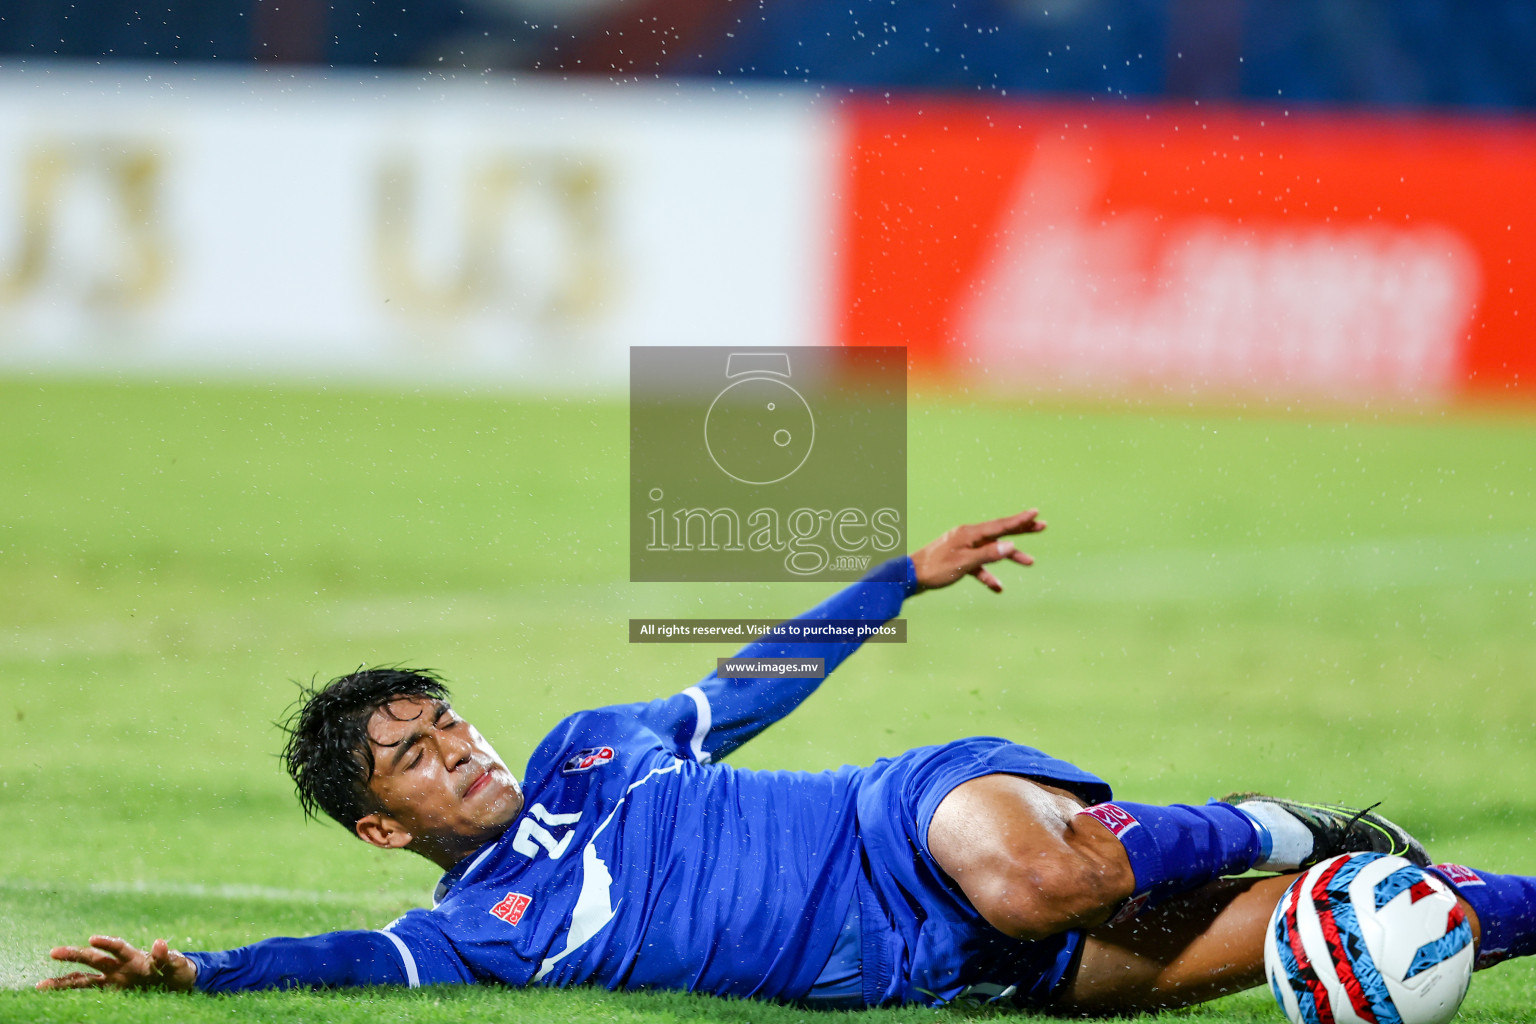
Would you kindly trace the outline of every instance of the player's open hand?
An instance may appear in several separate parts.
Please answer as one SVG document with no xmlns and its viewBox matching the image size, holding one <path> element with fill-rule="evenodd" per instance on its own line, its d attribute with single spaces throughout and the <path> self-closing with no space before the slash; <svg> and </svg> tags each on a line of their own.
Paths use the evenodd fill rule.
<svg viewBox="0 0 1536 1024">
<path fill-rule="evenodd" d="M 1028 554 L 1018 550 L 1013 542 L 1002 538 L 1015 535 L 1041 532 L 1047 524 L 1038 519 L 1038 510 L 1031 509 L 1015 515 L 977 524 L 956 527 L 912 555 L 918 583 L 924 589 L 935 589 L 947 586 L 966 575 L 971 575 L 995 592 L 1002 592 L 1003 586 L 985 565 L 1007 559 L 1023 566 L 1033 565 L 1034 559 Z"/>
<path fill-rule="evenodd" d="M 50 955 L 55 960 L 83 964 L 100 973 L 78 971 L 41 981 L 35 987 L 40 990 L 102 987 L 124 988 L 155 988 L 177 991 L 192 990 L 196 976 L 196 965 L 181 953 L 171 950 L 164 939 L 156 939 L 147 953 L 119 938 L 97 935 L 90 938 L 88 947 L 61 946 L 51 950 Z"/>
</svg>

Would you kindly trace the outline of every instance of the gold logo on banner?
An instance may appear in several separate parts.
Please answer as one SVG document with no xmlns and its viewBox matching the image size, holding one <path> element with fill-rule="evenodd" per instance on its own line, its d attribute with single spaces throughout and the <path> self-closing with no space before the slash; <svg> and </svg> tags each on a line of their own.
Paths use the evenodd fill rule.
<svg viewBox="0 0 1536 1024">
<path fill-rule="evenodd" d="M 397 156 L 381 164 L 377 187 L 375 260 L 381 286 L 392 307 L 407 315 L 449 320 L 498 307 L 541 325 L 573 327 L 592 318 L 611 289 L 609 228 L 604 210 L 604 177 L 583 162 L 553 157 L 542 160 L 491 159 L 475 164 L 456 177 L 457 225 L 434 225 L 430 221 L 421 174 L 414 160 Z M 428 245 L 428 235 L 446 230 L 454 241 L 448 253 Z M 519 252 L 526 246 L 538 252 Z"/>
<path fill-rule="evenodd" d="M 39 142 L 25 156 L 16 196 L 17 240 L 13 253 L 0 266 L 0 304 L 17 304 L 59 282 L 86 306 L 106 313 L 143 307 L 163 292 L 167 279 L 168 257 L 159 217 L 159 193 L 163 175 L 161 157 L 150 148 L 108 140 Z"/>
</svg>

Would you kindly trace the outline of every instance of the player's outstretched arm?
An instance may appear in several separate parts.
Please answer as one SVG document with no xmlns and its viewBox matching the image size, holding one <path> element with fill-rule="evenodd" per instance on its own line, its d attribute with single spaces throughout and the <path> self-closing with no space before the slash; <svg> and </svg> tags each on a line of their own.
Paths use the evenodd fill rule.
<svg viewBox="0 0 1536 1024">
<path fill-rule="evenodd" d="M 1038 518 L 1038 509 L 1030 509 L 1013 515 L 977 524 L 957 526 L 911 555 L 920 591 L 945 587 L 970 574 L 996 593 L 1003 591 L 1002 583 L 984 566 L 998 561 L 1009 560 L 1024 566 L 1032 565 L 1035 559 L 1020 550 L 1005 537 L 1042 532 L 1047 524 Z"/>
<path fill-rule="evenodd" d="M 97 935 L 91 937 L 87 947 L 60 946 L 52 949 L 50 955 L 54 960 L 82 964 L 100 973 L 77 971 L 40 981 L 36 987 L 41 990 L 83 988 L 155 988 L 174 991 L 191 991 L 198 972 L 193 962 L 181 953 L 170 949 L 166 940 L 157 938 L 148 951 L 140 950 L 120 938 Z"/>
<path fill-rule="evenodd" d="M 1003 537 L 1040 532 L 1046 526 L 1033 508 L 1009 517 L 954 528 L 912 555 L 893 559 L 774 632 L 738 651 L 738 659 L 821 659 L 827 675 L 862 645 L 863 635 L 808 642 L 817 627 L 833 622 L 880 625 L 897 615 L 905 598 L 923 590 L 945 587 L 966 575 L 973 575 L 996 592 L 1003 586 L 984 566 L 1004 559 L 1030 566 L 1034 560 Z M 712 672 L 698 684 L 674 696 L 622 708 L 646 722 L 658 735 L 671 738 L 679 754 L 687 753 L 700 761 L 719 760 L 792 711 L 820 685 L 821 679 L 787 677 L 721 678 Z"/>
<path fill-rule="evenodd" d="M 231 950 L 181 953 L 169 949 L 164 940 L 157 940 L 146 953 L 117 938 L 93 936 L 89 947 L 58 947 L 51 952 L 54 959 L 82 964 L 101 973 L 76 972 L 41 982 L 39 989 L 110 987 L 125 988 L 197 989 L 211 993 L 299 987 L 339 988 L 364 986 L 469 983 L 474 979 L 461 957 L 426 911 L 411 911 L 382 930 L 346 930 L 305 937 L 274 937 Z"/>
</svg>

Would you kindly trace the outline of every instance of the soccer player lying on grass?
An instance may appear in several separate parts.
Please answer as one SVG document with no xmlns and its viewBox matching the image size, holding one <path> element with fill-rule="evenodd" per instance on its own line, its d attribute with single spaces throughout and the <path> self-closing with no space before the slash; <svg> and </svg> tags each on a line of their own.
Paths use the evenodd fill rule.
<svg viewBox="0 0 1536 1024">
<path fill-rule="evenodd" d="M 708 678 L 669 698 L 580 712 L 562 721 L 532 752 L 521 785 L 487 741 L 452 709 L 443 683 L 426 673 L 378 669 L 355 672 L 309 694 L 291 720 L 285 757 L 306 813 L 323 810 L 369 844 L 417 852 L 445 869 L 431 910 L 415 909 L 380 930 L 273 939 L 225 952 L 177 953 L 158 939 L 146 953 L 110 936 L 51 954 L 92 968 L 40 982 L 40 988 L 153 986 L 219 992 L 276 987 L 485 982 L 677 989 L 834 1008 L 990 996 L 1060 1013 L 1109 1012 L 1183 1005 L 1262 983 L 1265 923 L 1292 876 L 1224 878 L 1250 871 L 1291 872 L 1343 851 L 1378 850 L 1429 860 L 1405 832 L 1372 813 L 1251 796 L 1197 806 L 1112 803 L 1110 786 L 1090 772 L 1004 739 L 974 738 L 912 750 L 868 767 L 809 772 L 735 770 L 719 761 L 807 698 L 817 680 Z M 795 621 L 891 619 L 907 597 L 972 576 L 999 592 L 989 562 L 1033 563 L 1006 538 L 1045 528 L 1033 511 L 951 531 L 910 557 L 894 559 Z M 1452 870 L 1442 872 L 1469 912 L 1483 963 L 1536 951 L 1536 879 Z M 767 640 L 747 646 L 742 657 L 823 657 L 828 671 L 857 649 L 858 641 L 801 645 Z"/>
</svg>

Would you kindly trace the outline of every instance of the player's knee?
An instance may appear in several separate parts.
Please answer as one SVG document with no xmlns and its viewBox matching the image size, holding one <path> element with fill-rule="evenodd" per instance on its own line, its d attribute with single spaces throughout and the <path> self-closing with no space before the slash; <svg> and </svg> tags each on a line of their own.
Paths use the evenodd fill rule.
<svg viewBox="0 0 1536 1024">
<path fill-rule="evenodd" d="M 1070 850 L 1049 855 L 1031 856 L 1027 853 L 1013 858 L 1002 874 L 977 903 L 977 911 L 1003 933 L 1019 939 L 1038 940 L 1078 927 L 1099 923 L 1127 893 L 1121 893 L 1115 879 L 1089 858 Z"/>
<path fill-rule="evenodd" d="M 1072 928 L 1097 926 L 1108 919 L 1115 906 L 1132 893 L 1134 882 L 1123 847 L 1101 826 L 1085 827 L 1078 821 L 1081 802 L 1066 793 L 1007 776 L 986 776 L 956 788 L 938 807 L 928 833 L 929 848 L 939 866 L 956 882 L 981 916 L 1005 934 L 1022 939 L 1041 939 Z"/>
</svg>

